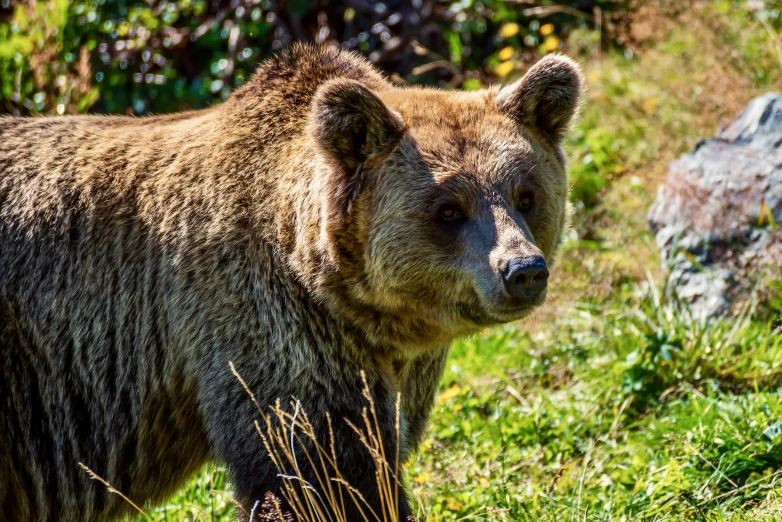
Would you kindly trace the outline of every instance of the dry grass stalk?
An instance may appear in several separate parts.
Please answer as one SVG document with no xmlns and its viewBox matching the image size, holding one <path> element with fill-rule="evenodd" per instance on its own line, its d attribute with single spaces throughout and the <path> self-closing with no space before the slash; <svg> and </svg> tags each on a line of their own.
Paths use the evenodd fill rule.
<svg viewBox="0 0 782 522">
<path fill-rule="evenodd" d="M 98 475 L 85 465 L 80 462 L 78 464 L 88 475 L 92 480 L 96 480 L 106 486 L 109 492 L 119 496 L 141 514 L 149 520 L 153 520 L 149 515 L 122 493 L 114 488 L 109 482 Z"/>
<path fill-rule="evenodd" d="M 294 399 L 289 404 L 293 413 L 282 408 L 280 399 L 264 413 L 252 392 L 230 362 L 232 371 L 259 410 L 263 422 L 256 421 L 255 425 L 271 459 L 283 480 L 282 494 L 297 520 L 304 522 L 355 522 L 347 518 L 345 506 L 348 501 L 357 509 L 365 522 L 390 522 L 399 520 L 398 501 L 400 479 L 399 474 L 400 412 L 401 396 L 397 394 L 395 427 L 396 445 L 393 470 L 388 461 L 375 405 L 366 377 L 362 372 L 364 388 L 362 394 L 369 405 L 362 410 L 363 426 L 357 426 L 349 421 L 344 420 L 356 433 L 375 463 L 375 475 L 380 501 L 380 512 L 375 511 L 357 489 L 351 486 L 344 477 L 338 466 L 333 426 L 331 416 L 326 413 L 330 444 L 326 447 L 319 441 L 315 429 L 301 403 Z M 301 459 L 305 459 L 314 477 L 314 484 L 305 478 L 300 466 Z M 273 520 L 285 520 L 277 503 Z"/>
</svg>

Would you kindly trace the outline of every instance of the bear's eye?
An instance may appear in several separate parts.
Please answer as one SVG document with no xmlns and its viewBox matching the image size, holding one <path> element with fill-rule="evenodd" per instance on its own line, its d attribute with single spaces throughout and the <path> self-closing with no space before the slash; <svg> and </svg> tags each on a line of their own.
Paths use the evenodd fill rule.
<svg viewBox="0 0 782 522">
<path fill-rule="evenodd" d="M 532 206 L 533 202 L 532 194 L 526 193 L 520 197 L 518 204 L 518 211 L 524 212 L 530 210 Z"/>
<path fill-rule="evenodd" d="M 438 212 L 438 216 L 442 221 L 451 223 L 456 222 L 462 220 L 463 216 L 462 212 L 456 207 L 452 205 L 444 205 Z"/>
</svg>

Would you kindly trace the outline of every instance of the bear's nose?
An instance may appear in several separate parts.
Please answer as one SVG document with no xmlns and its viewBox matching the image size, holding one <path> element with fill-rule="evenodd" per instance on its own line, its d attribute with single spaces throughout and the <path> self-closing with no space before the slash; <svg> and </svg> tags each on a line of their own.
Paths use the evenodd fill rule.
<svg viewBox="0 0 782 522">
<path fill-rule="evenodd" d="M 544 258 L 541 256 L 531 256 L 527 257 L 519 257 L 511 259 L 508 264 L 502 275 L 505 288 L 508 294 L 513 297 L 519 299 L 530 299 L 535 297 L 541 293 L 546 287 L 549 274 Z"/>
</svg>

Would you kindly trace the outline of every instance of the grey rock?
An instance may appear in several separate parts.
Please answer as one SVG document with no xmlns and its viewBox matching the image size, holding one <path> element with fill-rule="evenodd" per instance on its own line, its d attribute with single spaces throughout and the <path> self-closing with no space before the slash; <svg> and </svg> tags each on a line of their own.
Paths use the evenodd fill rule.
<svg viewBox="0 0 782 522">
<path fill-rule="evenodd" d="M 732 305 L 747 295 L 753 282 L 762 274 L 782 277 L 782 233 L 777 225 L 782 224 L 782 95 L 769 93 L 753 100 L 733 122 L 713 138 L 700 140 L 693 151 L 670 164 L 667 179 L 659 189 L 657 198 L 648 215 L 648 221 L 679 296 L 689 302 L 695 315 L 706 316 L 728 313 Z"/>
</svg>

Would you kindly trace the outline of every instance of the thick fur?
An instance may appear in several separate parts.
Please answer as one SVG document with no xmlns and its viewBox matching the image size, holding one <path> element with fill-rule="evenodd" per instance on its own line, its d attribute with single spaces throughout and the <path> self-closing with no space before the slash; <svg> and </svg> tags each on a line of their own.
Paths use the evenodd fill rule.
<svg viewBox="0 0 782 522">
<path fill-rule="evenodd" d="M 468 93 L 393 87 L 365 61 L 353 54 L 301 45 L 260 66 L 255 78 L 223 104 L 206 110 L 140 118 L 82 116 L 57 118 L 0 119 L 0 522 L 113 520 L 127 513 L 129 505 L 86 476 L 76 463 L 83 462 L 137 503 L 159 503 L 211 458 L 227 464 L 233 475 L 236 498 L 248 509 L 268 491 L 279 492 L 279 478 L 253 425 L 258 412 L 228 367 L 231 360 L 263 406 L 295 396 L 302 403 L 324 441 L 328 439 L 325 411 L 332 415 L 341 471 L 371 505 L 379 510 L 373 462 L 343 418 L 361 425 L 361 371 L 365 372 L 376 404 L 388 455 L 393 455 L 396 392 L 403 393 L 401 456 L 406 459 L 422 437 L 451 339 L 524 316 L 542 302 L 510 302 L 499 277 L 510 256 L 541 254 L 551 265 L 565 225 L 567 181 L 558 140 L 573 117 L 580 90 L 580 72 L 564 57 L 549 58 L 516 86 Z M 457 201 L 466 219 L 457 227 L 437 220 L 440 201 Z M 516 211 L 513 202 L 521 192 L 534 194 L 534 210 Z M 411 514 L 402 492 L 400 521 Z"/>
</svg>

